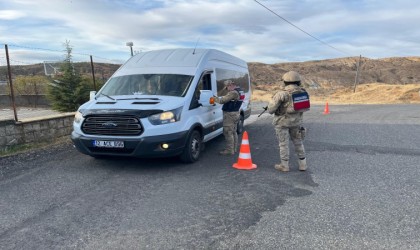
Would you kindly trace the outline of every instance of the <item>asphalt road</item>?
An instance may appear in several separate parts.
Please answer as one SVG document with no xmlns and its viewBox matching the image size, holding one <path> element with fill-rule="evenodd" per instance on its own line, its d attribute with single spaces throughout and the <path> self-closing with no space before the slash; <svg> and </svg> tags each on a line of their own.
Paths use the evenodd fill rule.
<svg viewBox="0 0 420 250">
<path fill-rule="evenodd" d="M 257 169 L 249 171 L 231 168 L 238 158 L 217 155 L 218 151 L 223 148 L 223 136 L 208 143 L 199 162 L 186 165 L 173 158 L 165 159 L 95 159 L 78 153 L 69 142 L 9 157 L 0 158 L 0 249 L 420 249 L 420 105 L 353 105 L 349 106 L 330 106 L 330 115 L 322 115 L 324 106 L 315 106 L 305 114 L 305 125 L 308 129 L 306 145 L 309 171 L 298 172 L 296 157 L 291 158 L 291 173 L 280 173 L 272 167 L 280 158 L 270 116 L 266 113 L 257 119 L 256 114 L 263 110 L 257 107 L 252 116 L 246 123 L 253 163 L 257 164 Z"/>
</svg>

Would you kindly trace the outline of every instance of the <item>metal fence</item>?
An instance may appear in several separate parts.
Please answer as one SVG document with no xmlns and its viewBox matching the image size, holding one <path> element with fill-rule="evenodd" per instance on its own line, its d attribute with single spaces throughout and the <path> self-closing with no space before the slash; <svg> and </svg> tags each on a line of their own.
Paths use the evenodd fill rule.
<svg viewBox="0 0 420 250">
<path fill-rule="evenodd" d="M 60 114 L 60 112 L 52 110 L 50 101 L 47 92 L 47 85 L 55 82 L 61 75 L 61 66 L 66 58 L 66 50 L 53 50 L 45 48 L 35 48 L 24 46 L 9 44 L 4 44 L 0 50 L 0 120 L 14 120 L 15 122 L 56 114 Z M 93 83 L 92 90 L 98 90 L 99 86 L 105 82 L 115 71 L 121 65 L 123 61 L 119 59 L 109 59 L 85 53 L 78 53 L 78 51 L 72 49 L 71 56 L 74 70 L 82 76 L 90 79 Z"/>
</svg>

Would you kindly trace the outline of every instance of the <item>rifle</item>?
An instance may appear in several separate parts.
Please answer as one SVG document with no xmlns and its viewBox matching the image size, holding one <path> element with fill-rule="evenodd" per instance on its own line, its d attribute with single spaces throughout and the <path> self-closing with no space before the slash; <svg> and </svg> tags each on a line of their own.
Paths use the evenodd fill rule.
<svg viewBox="0 0 420 250">
<path fill-rule="evenodd" d="M 268 107 L 269 106 L 263 107 L 264 111 L 259 114 L 258 117 L 259 117 L 264 113 L 267 111 Z"/>
</svg>

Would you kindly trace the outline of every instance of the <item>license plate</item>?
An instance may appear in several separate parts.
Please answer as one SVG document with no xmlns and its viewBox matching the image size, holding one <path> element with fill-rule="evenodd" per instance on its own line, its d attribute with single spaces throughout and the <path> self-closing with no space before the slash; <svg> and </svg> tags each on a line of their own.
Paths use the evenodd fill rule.
<svg viewBox="0 0 420 250">
<path fill-rule="evenodd" d="M 96 147 L 113 148 L 124 148 L 124 141 L 102 141 L 94 140 L 93 142 L 93 146 Z"/>
</svg>

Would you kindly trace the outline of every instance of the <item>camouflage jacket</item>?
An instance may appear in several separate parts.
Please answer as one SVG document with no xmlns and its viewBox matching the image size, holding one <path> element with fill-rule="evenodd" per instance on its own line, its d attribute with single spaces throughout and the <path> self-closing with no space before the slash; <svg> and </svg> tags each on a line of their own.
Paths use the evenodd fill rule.
<svg viewBox="0 0 420 250">
<path fill-rule="evenodd" d="M 302 125 L 303 121 L 303 113 L 299 112 L 294 114 L 289 114 L 285 112 L 285 105 L 290 101 L 288 89 L 289 90 L 301 88 L 299 86 L 292 84 L 291 85 L 287 85 L 284 89 L 276 93 L 269 102 L 267 111 L 271 114 L 274 114 L 273 122 L 272 122 L 274 126 L 281 127 L 293 127 Z"/>
<path fill-rule="evenodd" d="M 216 98 L 215 97 L 215 102 L 219 103 L 220 104 L 226 104 L 231 101 L 238 101 L 240 98 L 240 94 L 239 96 L 238 90 L 234 89 L 236 90 L 229 91 L 226 95 Z"/>
</svg>

